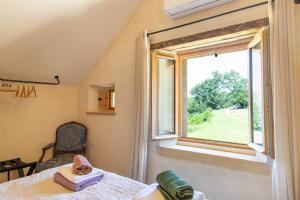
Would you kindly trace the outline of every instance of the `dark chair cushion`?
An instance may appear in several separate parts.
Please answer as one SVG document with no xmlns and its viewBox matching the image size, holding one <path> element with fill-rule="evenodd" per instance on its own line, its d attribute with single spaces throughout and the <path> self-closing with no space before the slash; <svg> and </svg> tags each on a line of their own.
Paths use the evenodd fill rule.
<svg viewBox="0 0 300 200">
<path fill-rule="evenodd" d="M 73 123 L 69 123 L 62 126 L 57 129 L 57 134 L 55 150 L 57 152 L 77 152 L 82 151 L 83 148 L 86 140 L 86 128 L 80 125 L 80 124 Z"/>
<path fill-rule="evenodd" d="M 73 162 L 73 158 L 75 154 L 61 154 L 63 155 L 58 155 L 54 158 L 46 161 L 42 163 L 39 163 L 37 164 L 35 172 L 37 173 L 42 171 L 48 169 L 64 165 Z"/>
</svg>

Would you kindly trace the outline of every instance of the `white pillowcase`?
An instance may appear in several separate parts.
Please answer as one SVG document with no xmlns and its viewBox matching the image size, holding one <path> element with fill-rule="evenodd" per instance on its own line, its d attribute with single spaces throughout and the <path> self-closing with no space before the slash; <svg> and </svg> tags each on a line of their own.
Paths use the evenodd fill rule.
<svg viewBox="0 0 300 200">
<path fill-rule="evenodd" d="M 135 200 L 165 200 L 161 192 L 157 188 L 158 184 L 156 183 L 150 184 L 152 185 L 147 186 L 137 193 L 135 197 L 132 199 Z"/>
<path fill-rule="evenodd" d="M 162 194 L 158 188 L 157 189 L 158 184 L 156 183 L 150 184 L 152 185 L 147 186 L 136 194 L 133 198 L 133 200 L 165 200 Z M 205 197 L 203 193 L 201 192 L 194 192 L 194 195 L 193 200 L 205 200 Z"/>
</svg>

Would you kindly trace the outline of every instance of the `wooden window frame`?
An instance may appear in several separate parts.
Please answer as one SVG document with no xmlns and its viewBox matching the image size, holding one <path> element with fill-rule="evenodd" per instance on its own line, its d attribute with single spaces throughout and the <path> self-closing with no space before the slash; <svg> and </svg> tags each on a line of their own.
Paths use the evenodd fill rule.
<svg viewBox="0 0 300 200">
<path fill-rule="evenodd" d="M 178 102 L 177 96 L 178 91 L 177 89 L 178 87 L 176 79 L 177 79 L 177 69 L 178 69 L 175 55 L 170 53 L 157 51 L 152 51 L 151 56 L 151 95 L 152 107 L 151 111 L 152 121 L 152 140 L 160 140 L 164 139 L 177 138 L 178 136 L 178 128 L 177 123 L 179 114 L 178 111 L 178 106 L 177 108 Z M 171 60 L 174 60 L 175 67 L 174 72 L 174 95 L 175 93 L 174 102 L 175 100 L 174 107 L 174 133 L 172 133 L 164 135 L 159 135 L 157 132 L 157 123 L 158 114 L 156 109 L 158 105 L 157 100 L 157 93 L 158 95 L 157 86 L 157 82 L 158 76 L 157 78 L 158 70 L 158 63 L 157 65 L 158 58 L 163 58 Z"/>
<path fill-rule="evenodd" d="M 181 74 L 182 68 L 182 61 L 191 58 L 209 56 L 207 55 L 212 55 L 216 53 L 221 54 L 219 53 L 224 53 L 241 50 L 245 50 L 248 49 L 248 46 L 251 41 L 250 39 L 248 40 L 239 41 L 231 42 L 226 44 L 216 45 L 211 46 L 192 50 L 188 51 L 180 52 L 177 55 L 177 59 L 181 62 L 178 62 L 178 70 Z M 228 142 L 224 142 L 205 139 L 186 137 L 182 131 L 179 131 L 178 137 L 178 141 L 185 142 L 187 142 L 199 144 L 212 145 L 212 149 L 216 149 L 218 151 L 219 147 L 223 147 L 228 148 L 229 153 L 230 152 L 239 152 L 235 149 L 239 149 L 251 151 L 254 149 L 250 147 L 249 148 L 248 144 L 241 144 Z M 178 130 L 182 130 L 181 121 L 183 120 L 179 119 L 178 123 L 179 125 Z M 181 83 L 181 77 L 180 75 L 178 80 L 177 78 L 177 82 Z M 181 102 L 176 105 L 180 108 L 178 109 L 181 110 Z M 177 96 L 178 99 L 181 99 L 181 96 Z M 255 152 L 253 152 L 249 154 L 253 154 Z"/>
<path fill-rule="evenodd" d="M 265 154 L 273 158 L 275 157 L 273 143 L 274 143 L 273 122 L 273 111 L 272 92 L 271 77 L 270 70 L 269 51 L 270 53 L 269 46 L 268 35 L 269 31 L 268 28 L 264 28 L 258 32 L 253 40 L 248 47 L 250 49 L 261 42 L 262 56 L 262 65 L 263 87 L 262 85 L 263 93 L 263 128 L 264 146 L 262 147 L 254 143 L 253 142 L 253 135 L 250 133 L 253 132 L 252 121 L 252 115 L 253 117 L 252 108 L 252 104 L 249 103 L 249 117 L 251 125 L 249 131 L 251 138 L 252 142 L 248 145 L 257 151 Z M 252 84 L 250 84 L 249 85 L 249 98 L 252 102 Z M 249 75 L 252 65 L 251 67 L 249 63 Z M 251 55 L 251 50 L 249 52 Z M 252 77 L 251 79 L 251 83 L 252 83 Z"/>
<path fill-rule="evenodd" d="M 171 52 L 160 51 L 158 50 L 152 51 L 152 106 L 156 106 L 155 97 L 156 99 L 156 89 L 154 83 L 156 80 L 154 74 L 156 73 L 155 68 L 157 56 L 175 60 L 175 103 L 176 107 L 175 112 L 175 135 L 169 136 L 157 136 L 155 132 L 156 130 L 156 121 L 155 110 L 152 108 L 152 139 L 167 139 L 171 137 L 178 137 L 177 141 L 182 142 L 200 144 L 211 146 L 213 147 L 209 149 L 214 149 L 219 150 L 220 148 L 229 150 L 221 150 L 226 151 L 240 153 L 237 149 L 245 150 L 251 152 L 248 154 L 255 154 L 255 150 L 274 158 L 273 135 L 273 120 L 272 116 L 273 112 L 272 107 L 272 94 L 270 76 L 269 50 L 268 39 L 266 28 L 263 28 L 254 38 L 235 41 L 224 44 L 219 44 L 206 47 L 178 52 L 175 54 Z M 249 141 L 249 144 L 242 144 L 210 140 L 186 137 L 185 136 L 182 130 L 182 65 L 183 61 L 189 58 L 200 57 L 211 55 L 215 53 L 223 53 L 241 50 L 249 49 L 249 44 L 257 42 L 257 41 L 261 41 L 263 52 L 262 58 L 263 66 L 263 97 L 264 108 L 263 112 L 264 118 L 264 149 L 258 148 Z M 249 95 L 253 91 L 249 89 Z M 249 106 L 249 112 L 252 110 Z M 250 81 L 248 78 L 249 85 L 250 87 Z M 249 153 L 241 153 L 245 155 Z M 248 134 L 251 134 L 250 129 Z M 252 127 L 252 122 L 250 120 L 251 125 Z M 250 71 L 250 65 L 248 69 Z"/>
</svg>

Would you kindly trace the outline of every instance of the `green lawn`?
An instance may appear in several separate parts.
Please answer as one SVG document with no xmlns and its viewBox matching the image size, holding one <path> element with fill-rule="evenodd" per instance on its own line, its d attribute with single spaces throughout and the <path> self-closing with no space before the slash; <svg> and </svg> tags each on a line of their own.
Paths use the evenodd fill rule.
<svg viewBox="0 0 300 200">
<path fill-rule="evenodd" d="M 190 125 L 188 128 L 188 137 L 220 141 L 225 142 L 229 142 L 247 144 L 249 141 L 248 117 L 248 109 L 233 109 L 235 110 L 227 109 L 223 109 L 221 110 L 217 110 L 213 111 L 213 116 L 210 122 L 205 122 L 200 125 Z"/>
</svg>

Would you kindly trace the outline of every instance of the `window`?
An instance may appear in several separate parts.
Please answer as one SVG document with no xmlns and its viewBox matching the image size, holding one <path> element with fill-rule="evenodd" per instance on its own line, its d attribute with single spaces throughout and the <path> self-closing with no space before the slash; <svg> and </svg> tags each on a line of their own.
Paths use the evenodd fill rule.
<svg viewBox="0 0 300 200">
<path fill-rule="evenodd" d="M 111 110 L 115 110 L 115 91 L 113 90 L 109 90 L 109 100 L 110 104 L 109 102 L 109 107 Z"/>
<path fill-rule="evenodd" d="M 153 133 L 154 137 L 178 135 L 178 140 L 195 143 L 202 143 L 212 145 L 248 149 L 254 148 L 256 150 L 270 154 L 271 150 L 270 136 L 272 132 L 272 118 L 270 97 L 271 93 L 270 83 L 269 79 L 267 34 L 267 30 L 261 30 L 251 37 L 241 39 L 228 42 L 219 41 L 204 47 L 191 48 L 180 51 L 168 51 L 164 50 L 152 52 L 152 99 Z"/>
<path fill-rule="evenodd" d="M 248 50 L 235 50 L 228 52 L 219 54 L 193 57 L 191 58 L 186 58 L 186 64 L 182 66 L 182 88 L 184 92 L 182 92 L 182 111 L 187 114 L 182 116 L 182 131 L 184 137 L 191 138 L 241 144 L 248 144 L 250 139 L 249 131 L 248 106 Z"/>
<path fill-rule="evenodd" d="M 88 89 L 87 98 L 87 113 L 92 114 L 115 114 L 116 106 L 116 100 L 115 85 L 113 84 L 91 84 L 93 85 L 89 85 Z"/>
<path fill-rule="evenodd" d="M 157 136 L 162 136 L 166 135 L 175 134 L 175 60 L 171 57 L 167 55 L 154 53 L 153 57 L 153 61 L 155 64 L 152 70 L 153 77 L 152 80 L 152 86 L 153 96 L 152 100 L 153 104 L 153 128 L 157 134 Z"/>
</svg>

